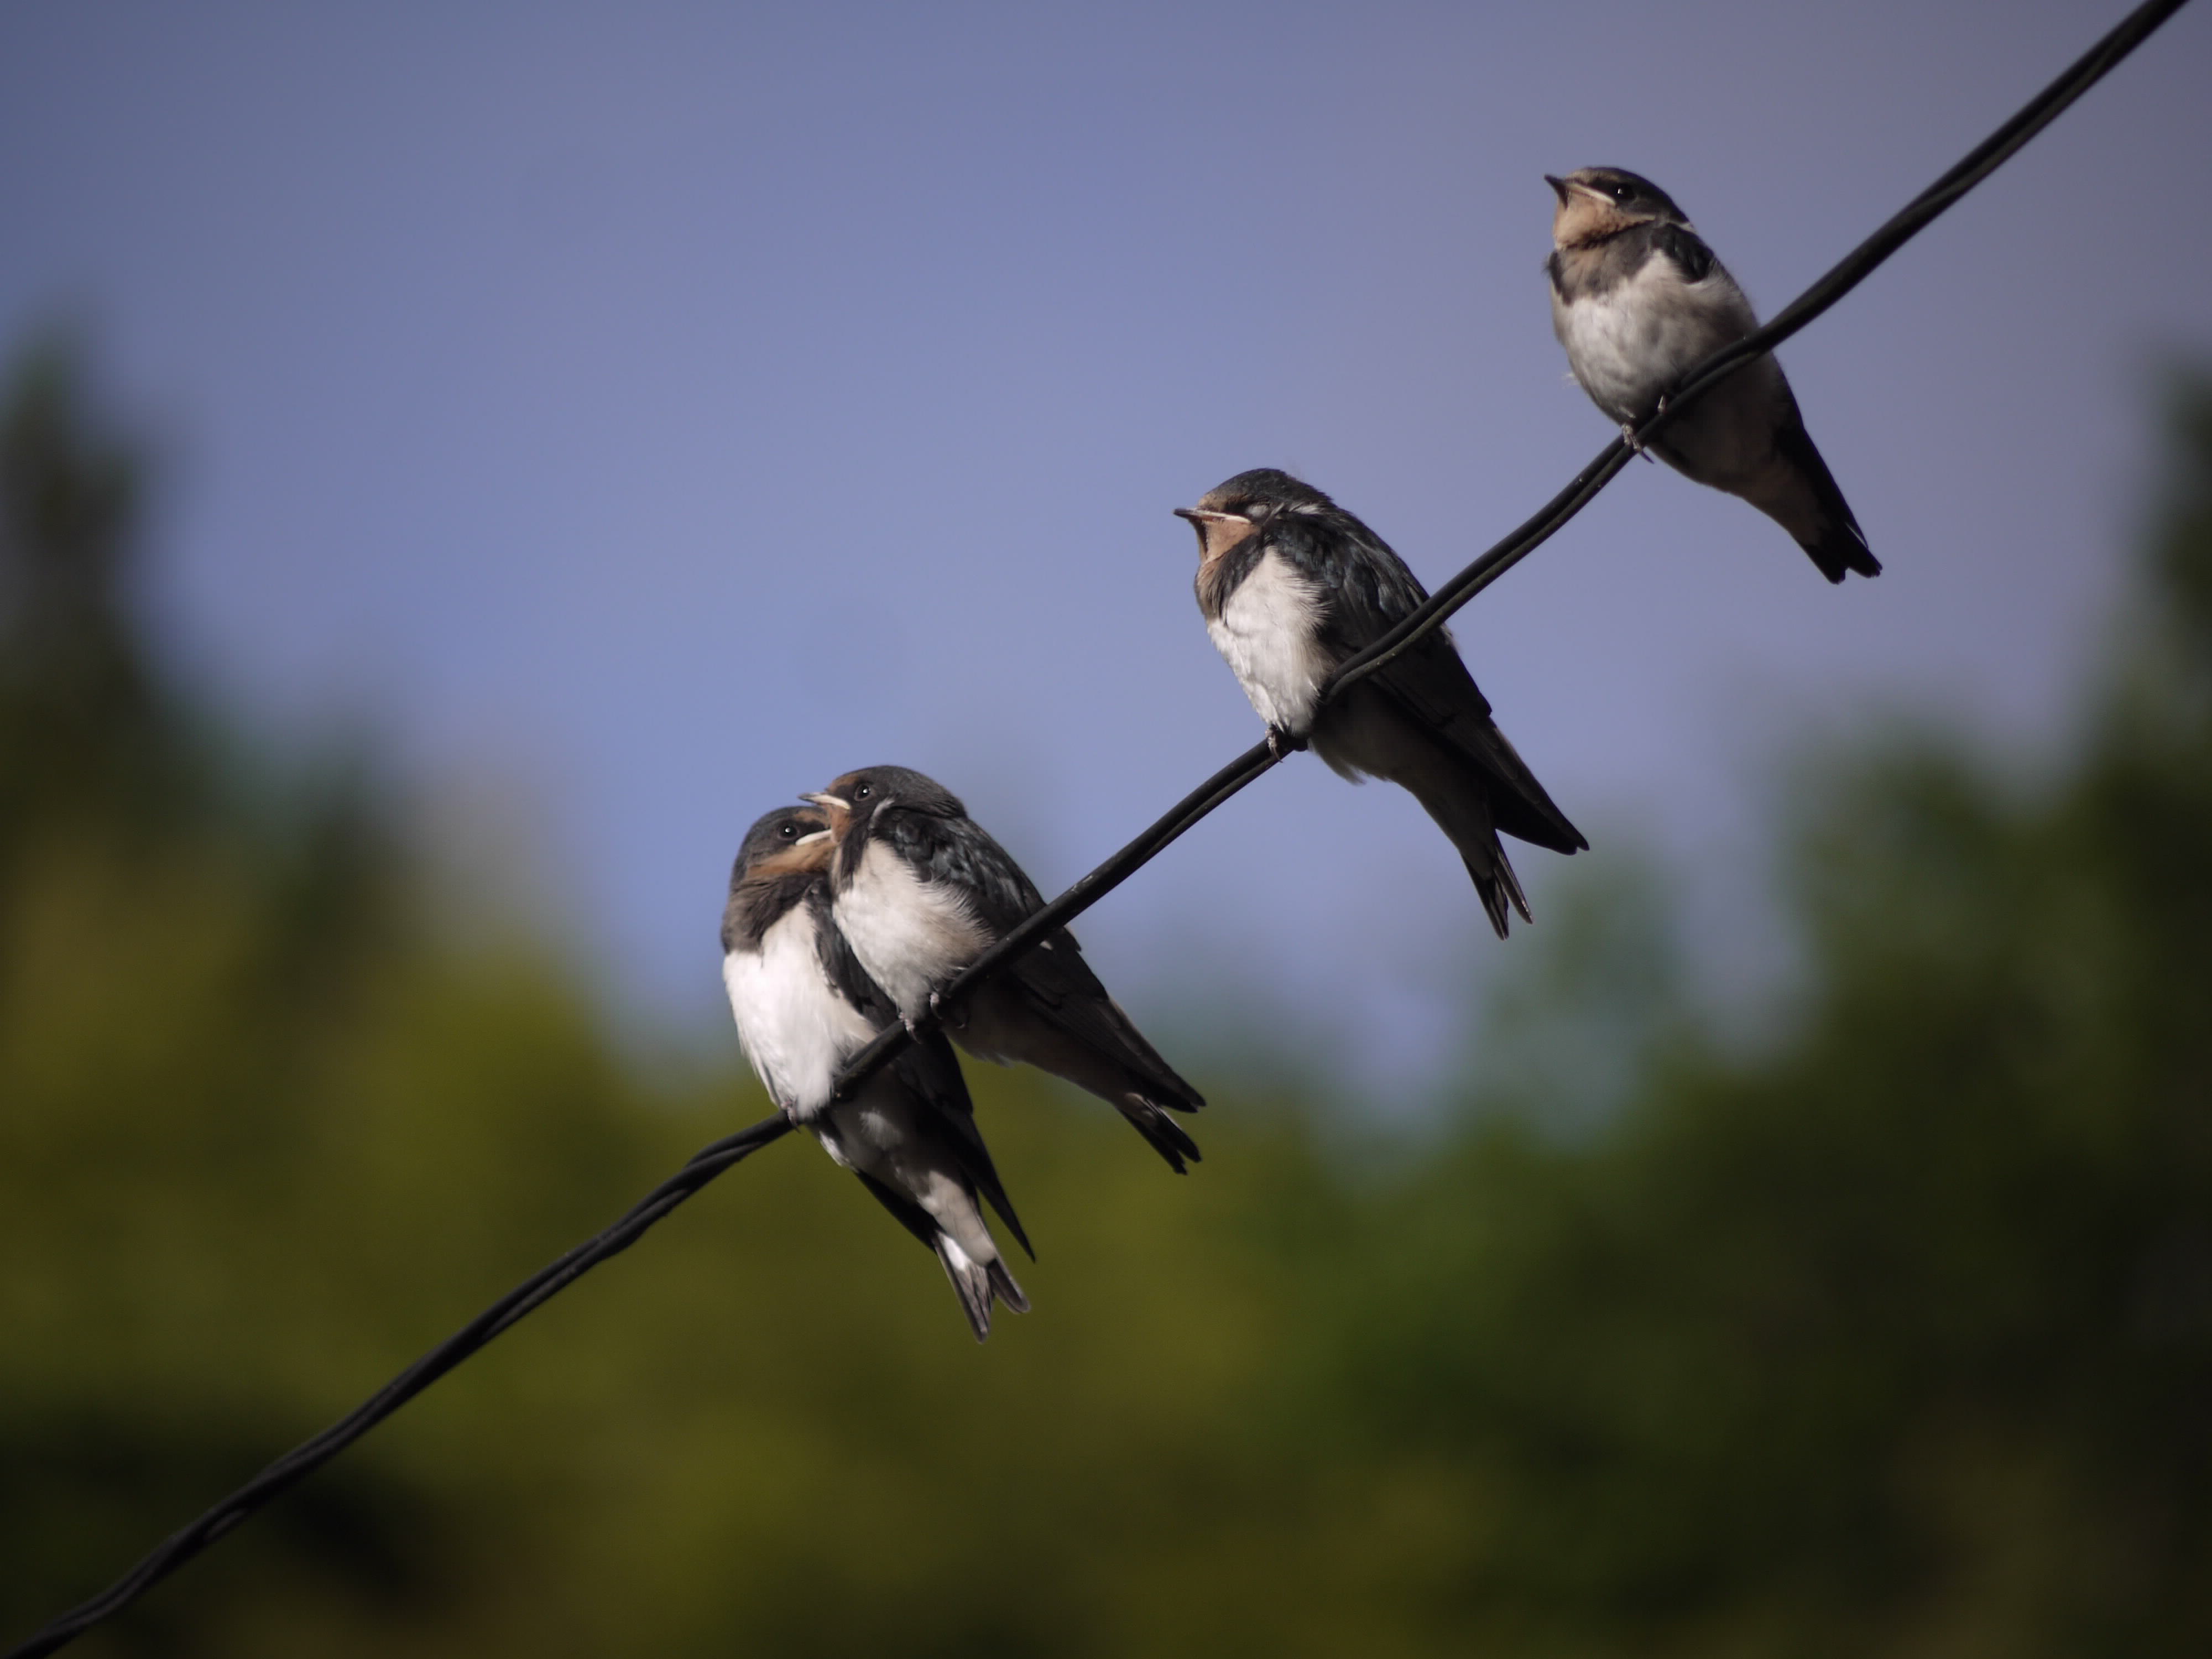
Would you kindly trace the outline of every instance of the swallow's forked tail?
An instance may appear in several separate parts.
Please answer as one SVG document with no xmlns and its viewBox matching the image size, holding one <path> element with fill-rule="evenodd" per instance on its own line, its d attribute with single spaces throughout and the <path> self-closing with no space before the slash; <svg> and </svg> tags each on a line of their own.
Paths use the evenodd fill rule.
<svg viewBox="0 0 2212 1659">
<path fill-rule="evenodd" d="M 1462 860 L 1475 886 L 1480 899 L 1498 937 L 1503 940 L 1509 936 L 1509 904 L 1525 923 L 1534 922 L 1532 914 L 1518 879 L 1499 842 L 1492 835 L 1484 860 L 1462 848 Z"/>
<path fill-rule="evenodd" d="M 936 1252 L 961 1302 L 978 1342 L 985 1340 L 989 1334 L 994 1297 L 1017 1314 L 1030 1311 L 1030 1303 L 1001 1259 L 995 1258 L 985 1264 L 975 1261 L 949 1234 L 939 1232 L 934 1241 Z"/>
<path fill-rule="evenodd" d="M 1397 769 L 1393 779 L 1408 790 L 1458 850 L 1494 931 L 1502 940 L 1508 936 L 1510 913 L 1516 912 L 1525 923 L 1534 921 L 1525 895 L 1499 839 L 1493 781 L 1484 767 L 1456 750 L 1437 745 L 1422 755 L 1420 765 Z M 1573 845 L 1586 845 L 1576 831 Z"/>
<path fill-rule="evenodd" d="M 1831 583 L 1841 583 L 1848 573 L 1870 577 L 1881 574 L 1882 567 L 1871 553 L 1858 526 L 1844 507 L 1842 518 L 1829 518 L 1814 539 L 1801 541 L 1801 545 Z M 1842 506 L 1842 499 L 1838 494 L 1835 504 Z"/>
<path fill-rule="evenodd" d="M 1841 584 L 1848 573 L 1870 578 L 1880 574 L 1882 568 L 1822 456 L 1800 422 L 1787 427 L 1777 436 L 1777 449 L 1785 463 L 1778 495 L 1759 491 L 1748 492 L 1746 498 L 1784 524 L 1830 582 Z"/>
<path fill-rule="evenodd" d="M 1178 1175 L 1186 1172 L 1187 1162 L 1202 1162 L 1201 1152 L 1193 1138 L 1156 1102 L 1132 1090 L 1117 1096 L 1113 1102 L 1126 1120 Z"/>
</svg>

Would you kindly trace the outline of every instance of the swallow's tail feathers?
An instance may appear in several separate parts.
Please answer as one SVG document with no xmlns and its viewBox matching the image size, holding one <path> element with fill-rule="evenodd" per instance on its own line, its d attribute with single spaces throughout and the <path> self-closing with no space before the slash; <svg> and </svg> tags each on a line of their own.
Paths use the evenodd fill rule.
<svg viewBox="0 0 2212 1659">
<path fill-rule="evenodd" d="M 1380 696 L 1362 698 L 1355 687 L 1350 705 L 1336 721 L 1340 738 L 1317 738 L 1316 749 L 1325 761 L 1346 776 L 1364 769 L 1414 787 L 1400 772 L 1437 774 L 1456 768 L 1474 773 L 1462 783 L 1440 786 L 1455 790 L 1480 789 L 1488 799 L 1487 817 L 1498 831 L 1565 854 L 1588 849 L 1588 842 L 1553 801 L 1492 719 L 1490 708 L 1449 640 L 1438 634 L 1375 675 Z"/>
<path fill-rule="evenodd" d="M 1526 842 L 1565 855 L 1589 849 L 1587 839 L 1556 805 L 1502 732 L 1492 723 L 1482 732 L 1477 760 L 1505 787 L 1492 793 L 1492 804 L 1498 830 Z"/>
<path fill-rule="evenodd" d="M 1018 1314 L 1029 1311 L 1030 1303 L 1000 1257 L 982 1263 L 971 1257 L 950 1234 L 939 1231 L 933 1241 L 935 1249 L 979 1342 L 988 1339 L 994 1297 Z"/>
<path fill-rule="evenodd" d="M 1747 492 L 1747 498 L 1787 528 L 1831 583 L 1841 584 L 1848 573 L 1870 578 L 1880 574 L 1882 568 L 1819 450 L 1798 418 L 1787 421 L 1776 434 L 1776 450 L 1784 464 L 1776 489 Z"/>
<path fill-rule="evenodd" d="M 1355 758 L 1360 766 L 1406 788 L 1453 843 L 1471 878 L 1494 930 L 1502 939 L 1508 935 L 1510 914 L 1516 911 L 1525 922 L 1532 919 L 1525 895 L 1498 837 L 1506 796 L 1492 767 L 1468 755 L 1459 744 L 1419 731 L 1402 716 L 1370 723 L 1365 733 L 1370 739 Z M 1559 845 L 1563 852 L 1585 845 L 1577 831 L 1572 843 Z"/>
<path fill-rule="evenodd" d="M 1157 1102 L 1133 1091 L 1116 1097 L 1114 1103 L 1123 1116 L 1176 1174 L 1186 1173 L 1186 1162 L 1203 1161 L 1200 1148 L 1187 1131 Z"/>
<path fill-rule="evenodd" d="M 1826 522 L 1814 539 L 1801 540 L 1801 544 L 1831 583 L 1841 583 L 1847 573 L 1870 578 L 1881 574 L 1882 567 L 1872 554 L 1861 531 L 1838 494 L 1835 505 L 1841 509 L 1841 520 Z"/>
<path fill-rule="evenodd" d="M 1073 937 L 1062 933 L 1046 941 L 1012 966 L 1006 978 L 1027 1004 L 1030 1014 L 1098 1058 L 1101 1066 L 1121 1070 L 1133 1080 L 1130 1087 L 1156 1106 L 1188 1114 L 1203 1109 L 1205 1100 L 1152 1046 L 1088 966 Z M 1095 1087 L 1095 1081 L 1063 1072 L 1072 1080 L 1113 1099 L 1115 1093 Z"/>
<path fill-rule="evenodd" d="M 1030 1310 L 1030 1304 L 1002 1259 L 994 1259 L 988 1267 L 993 1290 L 1000 1300 L 1013 1313 L 1024 1314 Z"/>
<path fill-rule="evenodd" d="M 1085 968 L 1079 985 L 1068 977 L 1081 966 L 1079 957 L 1060 966 L 1041 948 L 978 993 L 957 1035 L 963 1046 L 984 1057 L 1035 1066 L 1112 1104 L 1174 1170 L 1182 1174 L 1187 1161 L 1201 1161 L 1198 1146 L 1170 1114 L 1202 1108 L 1203 1097 L 1166 1065 Z"/>
<path fill-rule="evenodd" d="M 1459 852 L 1496 934 L 1501 940 L 1508 937 L 1510 913 L 1517 913 L 1524 924 L 1534 921 L 1524 891 L 1496 832 L 1488 821 L 1486 800 L 1480 811 L 1469 811 L 1462 801 L 1434 802 L 1419 789 L 1412 791 L 1453 842 Z"/>
<path fill-rule="evenodd" d="M 1509 936 L 1510 912 L 1517 913 L 1524 923 L 1533 923 L 1533 916 L 1519 880 L 1502 848 L 1493 837 L 1486 859 L 1468 854 L 1462 849 L 1462 859 L 1496 934 L 1502 940 Z"/>
<path fill-rule="evenodd" d="M 997 1212 L 1019 1245 L 1034 1261 L 1034 1251 L 1000 1177 L 974 1116 L 973 1107 L 957 1059 L 943 1031 L 931 1031 L 890 1063 L 895 1074 L 934 1109 L 922 1132 L 939 1144 L 941 1152 Z"/>
</svg>

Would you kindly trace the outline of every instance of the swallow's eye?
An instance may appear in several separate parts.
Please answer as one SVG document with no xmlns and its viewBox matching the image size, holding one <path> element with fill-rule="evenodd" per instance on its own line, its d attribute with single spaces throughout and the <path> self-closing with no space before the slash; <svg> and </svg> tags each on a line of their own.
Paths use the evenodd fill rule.
<svg viewBox="0 0 2212 1659">
<path fill-rule="evenodd" d="M 1617 202 L 1626 203 L 1631 201 L 1636 195 L 1635 186 L 1624 183 L 1613 185 L 1610 188 L 1610 193 Z"/>
<path fill-rule="evenodd" d="M 787 840 L 796 838 L 797 830 L 794 824 L 787 823 L 781 826 L 779 832 L 781 837 Z"/>
<path fill-rule="evenodd" d="M 872 793 L 872 787 L 867 784 L 862 783 L 856 786 L 853 791 L 854 799 L 858 800 L 869 799 Z"/>
</svg>

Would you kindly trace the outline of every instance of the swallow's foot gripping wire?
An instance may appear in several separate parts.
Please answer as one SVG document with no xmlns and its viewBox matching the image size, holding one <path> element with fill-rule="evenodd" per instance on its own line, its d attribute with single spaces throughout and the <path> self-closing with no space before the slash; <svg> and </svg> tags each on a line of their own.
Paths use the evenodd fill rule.
<svg viewBox="0 0 2212 1659">
<path fill-rule="evenodd" d="M 1638 422 L 1623 422 L 1620 428 L 1621 436 L 1626 447 L 1649 462 L 1656 463 L 1647 447 L 1638 438 Z M 1668 398 L 1662 394 L 1655 406 L 1654 415 L 1664 413 L 1668 406 Z"/>
</svg>

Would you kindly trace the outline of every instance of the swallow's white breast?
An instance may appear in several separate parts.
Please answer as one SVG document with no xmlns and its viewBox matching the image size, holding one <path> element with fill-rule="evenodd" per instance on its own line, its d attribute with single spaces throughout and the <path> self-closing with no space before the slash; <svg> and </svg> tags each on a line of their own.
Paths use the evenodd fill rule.
<svg viewBox="0 0 2212 1659">
<path fill-rule="evenodd" d="M 1755 327 L 1755 316 L 1733 280 L 1716 264 L 1703 281 L 1690 283 L 1672 259 L 1655 253 L 1636 273 L 1602 294 L 1587 294 L 1569 303 L 1553 295 L 1555 331 L 1566 351 L 1574 377 L 1605 412 L 1618 422 L 1639 419 L 1650 412 L 1657 398 L 1690 367 Z"/>
<path fill-rule="evenodd" d="M 915 1017 L 926 1007 L 930 993 L 951 979 L 990 942 L 963 894 L 948 884 L 922 880 L 890 848 L 878 841 L 869 845 L 849 885 L 837 895 L 833 914 L 862 967 L 907 1017 Z"/>
<path fill-rule="evenodd" d="M 1317 641 L 1322 609 L 1319 589 L 1270 549 L 1224 603 L 1220 616 L 1208 622 L 1208 633 L 1264 721 L 1291 732 L 1304 733 L 1310 725 L 1320 686 L 1334 665 Z"/>
<path fill-rule="evenodd" d="M 802 905 L 793 908 L 766 930 L 757 951 L 733 951 L 725 959 L 725 981 L 741 1042 L 750 1062 L 777 1104 L 803 1119 L 827 1103 L 835 1077 L 845 1060 L 876 1034 L 866 1018 L 833 988 L 817 956 L 813 915 Z"/>
</svg>

